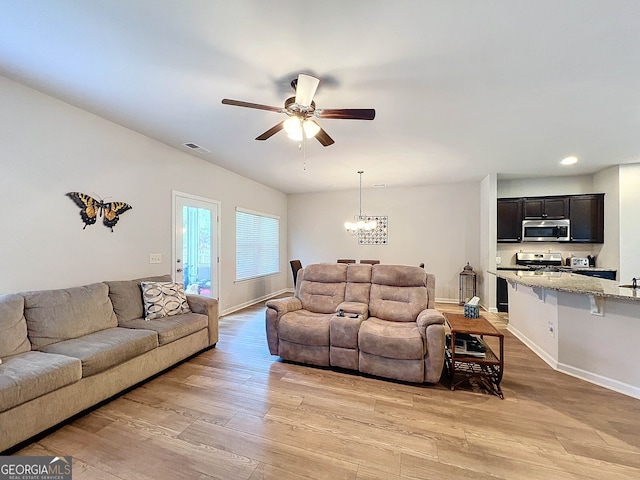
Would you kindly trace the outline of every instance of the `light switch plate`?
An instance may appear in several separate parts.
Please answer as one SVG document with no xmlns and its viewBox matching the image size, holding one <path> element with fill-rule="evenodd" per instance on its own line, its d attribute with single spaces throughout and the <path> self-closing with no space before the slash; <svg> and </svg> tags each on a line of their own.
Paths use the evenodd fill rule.
<svg viewBox="0 0 640 480">
<path fill-rule="evenodd" d="M 162 255 L 160 254 L 150 254 L 149 257 L 149 263 L 152 264 L 158 264 L 162 263 Z"/>
</svg>

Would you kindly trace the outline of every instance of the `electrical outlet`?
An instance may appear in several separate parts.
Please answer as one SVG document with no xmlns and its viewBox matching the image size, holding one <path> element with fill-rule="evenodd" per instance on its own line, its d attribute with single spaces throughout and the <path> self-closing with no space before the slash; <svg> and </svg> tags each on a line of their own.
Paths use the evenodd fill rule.
<svg viewBox="0 0 640 480">
<path fill-rule="evenodd" d="M 501 257 L 499 256 L 497 256 L 496 259 L 496 265 L 501 265 L 502 261 Z"/>
<path fill-rule="evenodd" d="M 150 254 L 149 257 L 149 263 L 152 264 L 158 264 L 162 263 L 162 255 L 160 254 Z"/>
</svg>

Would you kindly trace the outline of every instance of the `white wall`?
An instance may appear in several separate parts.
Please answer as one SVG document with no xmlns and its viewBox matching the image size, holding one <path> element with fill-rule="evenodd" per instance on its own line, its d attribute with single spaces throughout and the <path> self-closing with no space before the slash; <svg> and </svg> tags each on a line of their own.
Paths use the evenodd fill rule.
<svg viewBox="0 0 640 480">
<path fill-rule="evenodd" d="M 620 271 L 619 280 L 624 283 L 628 283 L 632 277 L 640 277 L 640 163 L 621 165 L 619 170 L 620 182 Z"/>
<path fill-rule="evenodd" d="M 617 280 L 621 280 L 620 270 L 620 185 L 619 166 L 615 166 L 594 174 L 594 191 L 605 193 L 604 210 L 604 231 L 605 241 L 600 250 L 597 259 L 597 265 L 618 270 Z"/>
<path fill-rule="evenodd" d="M 482 306 L 489 311 L 496 312 L 496 280 L 494 276 L 486 273 L 488 270 L 492 270 L 496 269 L 497 239 L 497 179 L 495 175 L 488 175 L 481 183 L 481 197 L 480 201 L 481 213 L 481 230 L 480 234 L 481 244 L 481 261 L 479 274 L 481 278 L 479 292 Z"/>
<path fill-rule="evenodd" d="M 499 198 L 534 196 L 561 195 L 569 195 L 589 193 L 601 193 L 594 191 L 593 179 L 593 175 L 575 175 L 577 176 L 546 177 L 519 179 L 502 179 L 498 181 L 497 194 Z"/>
<path fill-rule="evenodd" d="M 436 297 L 438 301 L 458 301 L 458 275 L 468 260 L 477 272 L 480 266 L 480 183 L 463 183 L 400 188 L 383 188 L 363 189 L 363 213 L 370 215 L 387 215 L 389 220 L 389 233 L 388 246 L 368 246 L 358 245 L 357 237 L 350 236 L 344 231 L 343 223 L 352 219 L 359 209 L 359 190 L 289 195 L 288 219 L 289 223 L 289 255 L 291 259 L 300 259 L 303 265 L 320 262 L 335 262 L 338 258 L 369 259 L 378 259 L 383 263 L 417 265 L 424 261 L 426 270 L 436 275 Z M 289 273 L 288 283 L 292 286 L 292 279 Z"/>
<path fill-rule="evenodd" d="M 75 286 L 103 280 L 126 279 L 171 272 L 171 190 L 176 190 L 221 201 L 221 250 L 220 307 L 224 312 L 286 288 L 289 271 L 287 256 L 287 195 L 223 169 L 4 78 L 0 77 L 0 245 L 0 294 L 23 291 Z M 281 274 L 235 284 L 235 209 L 236 205 L 281 216 Z M 78 208 L 64 194 L 70 191 L 77 191 L 130 203 L 134 208 L 123 214 L 113 233 L 99 223 L 83 230 Z M 149 265 L 149 253 L 162 253 L 163 264 Z"/>
</svg>

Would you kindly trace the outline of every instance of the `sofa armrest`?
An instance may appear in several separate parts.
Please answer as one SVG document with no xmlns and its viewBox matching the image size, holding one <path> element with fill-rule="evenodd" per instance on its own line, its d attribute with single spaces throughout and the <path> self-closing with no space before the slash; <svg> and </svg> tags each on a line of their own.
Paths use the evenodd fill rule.
<svg viewBox="0 0 640 480">
<path fill-rule="evenodd" d="M 192 294 L 186 294 L 187 301 L 192 312 L 208 316 L 209 345 L 215 345 L 218 341 L 218 320 L 219 316 L 218 309 L 218 300 L 200 295 Z"/>
<path fill-rule="evenodd" d="M 293 297 L 287 297 L 283 298 L 280 298 L 268 300 L 266 303 L 266 308 L 271 308 L 277 311 L 278 316 L 284 315 L 285 313 L 302 309 L 301 301 L 297 298 Z"/>
<path fill-rule="evenodd" d="M 342 309 L 346 313 L 357 314 L 361 316 L 365 319 L 369 318 L 368 317 L 368 304 L 360 302 L 349 302 L 345 301 L 345 302 L 340 303 L 336 309 L 336 313 L 337 312 Z"/>
<path fill-rule="evenodd" d="M 278 355 L 279 340 L 278 329 L 278 325 L 281 317 L 286 313 L 303 309 L 301 302 L 297 297 L 287 297 L 268 300 L 266 303 L 266 313 L 265 317 L 266 325 L 266 332 L 267 342 L 269 350 L 272 355 Z"/>
<path fill-rule="evenodd" d="M 440 312 L 434 309 L 424 309 L 418 316 L 416 321 L 419 329 L 424 337 L 426 329 L 429 325 L 440 324 L 444 325 L 445 321 L 444 315 Z"/>
</svg>

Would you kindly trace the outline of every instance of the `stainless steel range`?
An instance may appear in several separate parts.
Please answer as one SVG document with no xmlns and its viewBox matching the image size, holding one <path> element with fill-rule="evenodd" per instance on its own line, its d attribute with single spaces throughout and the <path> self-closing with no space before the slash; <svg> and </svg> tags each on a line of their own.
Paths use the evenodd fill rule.
<svg viewBox="0 0 640 480">
<path fill-rule="evenodd" d="M 536 252 L 518 252 L 516 255 L 516 265 L 525 266 L 530 270 L 562 271 L 562 254 L 551 252 L 546 253 Z"/>
<path fill-rule="evenodd" d="M 561 272 L 570 270 L 562 265 L 563 261 L 561 253 L 553 252 L 544 253 L 542 252 L 516 252 L 516 267 L 497 267 L 501 270 L 517 270 L 518 276 L 532 276 L 536 275 L 553 277 L 556 276 L 561 276 Z M 497 308 L 499 312 L 508 312 L 508 292 L 506 279 L 498 278 L 496 294 Z"/>
</svg>

